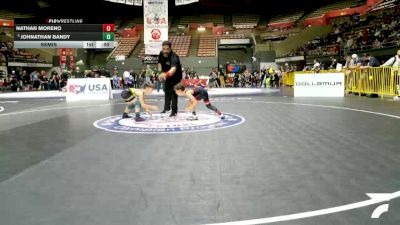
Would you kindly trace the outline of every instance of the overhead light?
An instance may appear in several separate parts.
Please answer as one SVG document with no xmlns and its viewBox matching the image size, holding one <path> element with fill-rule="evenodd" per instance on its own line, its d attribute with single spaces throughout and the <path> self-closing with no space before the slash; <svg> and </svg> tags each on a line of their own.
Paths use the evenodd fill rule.
<svg viewBox="0 0 400 225">
<path fill-rule="evenodd" d="M 196 29 L 201 32 L 205 31 L 205 27 L 201 26 Z"/>
<path fill-rule="evenodd" d="M 49 6 L 49 4 L 43 1 L 37 1 L 38 6 L 41 8 L 48 8 Z"/>
</svg>

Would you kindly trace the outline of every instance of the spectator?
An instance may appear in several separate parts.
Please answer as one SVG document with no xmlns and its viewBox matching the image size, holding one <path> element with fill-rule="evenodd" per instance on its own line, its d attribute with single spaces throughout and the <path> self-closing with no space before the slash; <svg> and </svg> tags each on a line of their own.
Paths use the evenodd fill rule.
<svg viewBox="0 0 400 225">
<path fill-rule="evenodd" d="M 311 70 L 313 70 L 317 73 L 321 70 L 321 66 L 320 62 L 319 62 L 316 60 L 314 60 L 314 64 Z"/>
<path fill-rule="evenodd" d="M 373 47 L 376 48 L 382 48 L 383 46 L 381 42 L 380 42 L 378 38 L 376 38 L 373 44 Z"/>
<path fill-rule="evenodd" d="M 116 89 L 120 89 L 120 78 L 116 75 L 118 74 L 114 74 L 112 80 L 113 88 Z"/>
<path fill-rule="evenodd" d="M 48 81 L 49 83 L 48 78 L 46 72 L 42 70 L 40 75 L 41 89 L 44 90 L 48 90 L 49 88 Z"/>
<path fill-rule="evenodd" d="M 336 58 L 332 57 L 331 58 L 332 62 L 331 65 L 327 68 L 330 69 L 336 69 L 338 63 Z"/>
<path fill-rule="evenodd" d="M 22 78 L 25 89 L 27 91 L 31 89 L 31 77 L 27 74 L 26 70 L 23 70 L 22 74 Z"/>
<path fill-rule="evenodd" d="M 225 70 L 221 69 L 219 72 L 220 87 L 224 88 L 225 86 L 225 81 L 226 77 Z"/>
<path fill-rule="evenodd" d="M 40 84 L 39 73 L 37 71 L 33 71 L 31 74 L 31 77 L 33 90 L 38 90 L 40 86 Z"/>
<path fill-rule="evenodd" d="M 67 84 L 67 80 L 70 78 L 68 73 L 67 72 L 63 72 L 61 76 L 60 83 L 60 89 L 63 89 Z"/>
<path fill-rule="evenodd" d="M 362 59 L 359 58 L 357 54 L 352 54 L 352 55 L 351 57 L 353 62 L 351 63 L 352 65 L 352 67 L 358 67 L 362 66 L 363 62 Z"/>
<path fill-rule="evenodd" d="M 20 82 L 18 79 L 17 75 L 16 75 L 15 71 L 12 71 L 11 75 L 10 86 L 11 87 L 11 91 L 19 91 L 21 87 Z"/>
<path fill-rule="evenodd" d="M 208 85 L 210 88 L 217 87 L 218 87 L 217 78 L 216 72 L 214 70 L 210 73 L 208 81 Z"/>
<path fill-rule="evenodd" d="M 146 73 L 145 82 L 150 82 L 152 76 L 154 72 L 150 67 L 150 65 L 147 65 L 146 69 Z"/>
<path fill-rule="evenodd" d="M 364 61 L 363 66 L 370 67 L 379 67 L 380 65 L 379 61 L 374 57 L 369 55 L 370 54 L 366 53 L 364 55 Z"/>
<path fill-rule="evenodd" d="M 59 80 L 58 73 L 56 72 L 52 72 L 52 76 L 50 82 L 50 90 L 58 90 L 59 88 L 60 78 Z"/>
<path fill-rule="evenodd" d="M 382 66 L 387 66 L 400 67 L 400 49 L 398 50 L 396 55 L 392 57 L 383 64 Z"/>
<path fill-rule="evenodd" d="M 124 71 L 123 73 L 124 87 L 125 88 L 129 88 L 129 84 L 127 83 L 129 83 L 129 79 L 130 73 L 128 71 Z"/>
</svg>

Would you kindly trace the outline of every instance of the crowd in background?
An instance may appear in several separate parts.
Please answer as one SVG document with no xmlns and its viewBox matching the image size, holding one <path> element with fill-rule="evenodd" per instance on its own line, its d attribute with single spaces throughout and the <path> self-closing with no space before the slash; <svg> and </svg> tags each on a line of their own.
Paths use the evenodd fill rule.
<svg viewBox="0 0 400 225">
<path fill-rule="evenodd" d="M 8 60 L 22 60 L 32 62 L 46 62 L 43 60 L 39 60 L 40 54 L 32 55 L 34 54 L 29 53 L 24 49 L 14 48 L 14 46 L 12 42 L 7 42 L 1 41 L 0 44 L 0 62 L 2 61 L 4 62 Z"/>
<path fill-rule="evenodd" d="M 215 69 L 212 70 L 207 80 L 207 86 L 210 88 L 237 87 L 246 88 L 278 88 L 282 83 L 283 70 L 280 68 L 276 69 L 270 68 L 263 68 L 259 71 L 255 70 L 251 72 L 246 69 L 243 71 L 235 73 L 227 73 L 225 69 L 221 69 L 218 71 Z"/>
<path fill-rule="evenodd" d="M 269 67 L 251 71 L 247 69 L 233 73 L 234 72 L 227 72 L 226 68 L 213 69 L 208 76 L 200 76 L 191 68 L 183 68 L 182 79 L 206 79 L 208 88 L 229 87 L 276 88 L 282 85 L 282 80 L 285 72 L 292 72 L 301 70 L 306 71 L 313 71 L 317 73 L 323 70 L 332 70 L 357 66 L 361 68 L 385 66 L 400 65 L 400 49 L 397 55 L 389 58 L 385 57 L 383 62 L 365 52 L 361 57 L 356 54 L 346 55 L 344 60 L 340 61 L 336 58 L 332 56 L 331 61 L 323 62 L 316 60 L 310 65 L 306 65 L 302 68 L 295 64 L 290 65 L 287 63 L 276 68 Z M 146 81 L 154 83 L 157 91 L 162 90 L 163 84 L 158 78 L 158 73 L 157 68 L 152 68 L 148 65 L 139 72 L 129 71 L 125 71 L 120 75 L 118 71 L 110 72 L 104 68 L 100 70 L 88 70 L 83 72 L 75 71 L 69 71 L 59 74 L 55 71 L 47 72 L 43 70 L 39 71 L 35 70 L 29 73 L 25 70 L 12 70 L 8 77 L 0 80 L 0 90 L 23 91 L 48 90 L 61 90 L 66 86 L 68 78 L 92 78 L 107 77 L 111 79 L 111 84 L 114 89 L 130 88 L 141 88 Z"/>
<path fill-rule="evenodd" d="M 18 91 L 26 91 L 49 90 L 60 90 L 66 86 L 68 78 L 70 78 L 71 74 L 67 72 L 60 75 L 55 70 L 48 74 L 46 71 L 42 70 L 40 72 L 35 70 L 30 73 L 23 69 L 21 73 L 17 73 L 14 69 L 8 79 L 4 78 L 1 82 L 0 89 L 4 91 L 5 90 Z"/>
<path fill-rule="evenodd" d="M 303 71 L 313 71 L 318 73 L 322 70 L 340 70 L 343 68 L 347 68 L 350 66 L 352 67 L 356 65 L 360 68 L 374 67 L 385 66 L 399 66 L 400 60 L 399 61 L 400 53 L 400 49 L 395 56 L 389 57 L 376 57 L 368 53 L 363 53 L 361 57 L 357 54 L 346 54 L 343 61 L 339 61 L 337 58 L 332 56 L 330 61 L 322 62 L 317 59 L 315 59 L 313 64 L 304 66 Z M 297 71 L 296 67 L 293 71 Z M 291 72 L 290 70 L 286 72 Z"/>
<path fill-rule="evenodd" d="M 367 50 L 400 45 L 400 15 L 397 11 L 394 13 L 388 13 L 386 12 L 379 15 L 369 14 L 364 17 L 361 17 L 357 14 L 352 15 L 349 20 L 336 23 L 331 23 L 333 31 L 325 36 L 321 36 L 309 41 L 303 46 L 294 49 L 284 56 L 312 55 L 323 56 L 330 55 L 347 54 L 352 51 Z"/>
</svg>

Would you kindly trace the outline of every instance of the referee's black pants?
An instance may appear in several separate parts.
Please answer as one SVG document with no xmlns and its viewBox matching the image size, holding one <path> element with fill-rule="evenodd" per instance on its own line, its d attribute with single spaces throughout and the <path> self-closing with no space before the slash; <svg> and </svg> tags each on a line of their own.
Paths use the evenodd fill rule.
<svg viewBox="0 0 400 225">
<path fill-rule="evenodd" d="M 171 114 L 172 113 L 177 113 L 178 109 L 178 96 L 175 92 L 173 88 L 173 85 L 166 85 L 164 89 L 165 98 L 164 109 L 165 111 L 169 111 L 171 108 L 172 110 Z"/>
</svg>

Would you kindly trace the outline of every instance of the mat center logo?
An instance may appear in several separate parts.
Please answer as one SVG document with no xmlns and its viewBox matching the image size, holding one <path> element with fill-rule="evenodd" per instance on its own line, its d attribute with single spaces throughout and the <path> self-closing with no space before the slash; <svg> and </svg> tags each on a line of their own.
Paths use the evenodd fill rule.
<svg viewBox="0 0 400 225">
<path fill-rule="evenodd" d="M 178 133 L 202 131 L 212 130 L 230 127 L 238 125 L 245 121 L 244 117 L 229 113 L 224 113 L 226 119 L 221 119 L 213 113 L 203 112 L 197 112 L 197 120 L 191 120 L 191 114 L 180 113 L 175 117 L 171 117 L 167 114 L 154 114 L 150 117 L 142 113 L 142 117 L 146 119 L 144 122 L 136 122 L 132 118 L 122 119 L 121 115 L 104 118 L 94 122 L 94 126 L 107 131 L 127 133 Z"/>
</svg>

